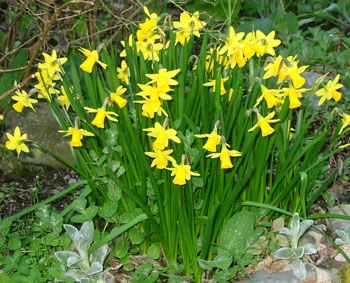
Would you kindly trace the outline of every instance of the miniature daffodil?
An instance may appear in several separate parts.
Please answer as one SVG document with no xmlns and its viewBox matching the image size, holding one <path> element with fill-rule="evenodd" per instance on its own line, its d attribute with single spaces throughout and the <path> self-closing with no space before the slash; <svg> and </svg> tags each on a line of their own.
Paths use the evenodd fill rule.
<svg viewBox="0 0 350 283">
<path fill-rule="evenodd" d="M 274 117 L 275 113 L 274 111 L 270 113 L 265 117 L 261 116 L 258 111 L 257 113 L 258 117 L 258 121 L 253 127 L 248 130 L 248 132 L 252 132 L 253 131 L 258 127 L 262 128 L 261 129 L 262 135 L 264 137 L 272 134 L 275 130 L 271 127 L 269 123 L 274 123 L 280 121 L 280 119 L 271 119 Z"/>
<path fill-rule="evenodd" d="M 88 111 L 88 113 L 96 113 L 95 117 L 91 123 L 93 125 L 99 128 L 104 128 L 105 117 L 106 119 L 106 116 L 109 120 L 117 122 L 118 120 L 112 116 L 118 116 L 118 114 L 114 112 L 108 111 L 106 111 L 106 107 L 105 105 L 100 108 L 94 109 L 88 107 L 84 107 L 84 109 Z"/>
<path fill-rule="evenodd" d="M 225 144 L 223 144 L 222 147 L 222 149 L 220 153 L 212 153 L 208 155 L 207 156 L 207 157 L 216 158 L 220 157 L 221 165 L 221 169 L 228 169 L 233 167 L 233 165 L 231 161 L 231 157 L 237 157 L 242 156 L 242 153 L 238 151 L 234 150 L 228 150 Z"/>
<path fill-rule="evenodd" d="M 154 158 L 153 163 L 152 161 L 151 167 L 157 166 L 155 167 L 158 169 L 163 169 L 167 167 L 169 161 L 173 164 L 177 163 L 176 162 L 174 158 L 169 155 L 174 151 L 172 150 L 166 150 L 162 151 L 160 150 L 154 149 L 154 152 L 145 152 L 146 155 L 150 157 Z"/>
<path fill-rule="evenodd" d="M 19 127 L 17 126 L 14 131 L 14 135 L 9 134 L 11 133 L 6 133 L 6 135 L 8 139 L 5 144 L 5 147 L 10 150 L 16 150 L 19 157 L 20 152 L 22 151 L 27 153 L 30 151 L 24 142 L 27 138 L 27 134 L 24 134 L 22 135 Z"/>
<path fill-rule="evenodd" d="M 107 65 L 108 64 L 103 63 L 99 60 L 99 56 L 97 51 L 95 50 L 91 51 L 87 49 L 83 48 L 78 49 L 84 54 L 87 58 L 80 66 L 81 69 L 86 72 L 91 73 L 94 65 L 97 63 L 103 68 L 106 69 Z"/>
<path fill-rule="evenodd" d="M 70 142 L 70 145 L 73 147 L 80 147 L 82 146 L 82 142 L 81 141 L 84 135 L 85 136 L 94 136 L 94 134 L 84 129 L 80 129 L 76 127 L 69 127 L 67 131 L 61 130 L 58 131 L 62 133 L 67 133 L 63 136 L 72 136 L 72 138 Z"/>
<path fill-rule="evenodd" d="M 162 150 L 168 146 L 169 142 L 169 140 L 171 140 L 177 143 L 179 143 L 182 141 L 175 135 L 177 135 L 177 131 L 173 129 L 167 129 L 160 124 L 160 123 L 156 122 L 153 128 L 147 128 L 142 130 L 149 132 L 147 135 L 156 138 L 156 139 L 153 143 L 153 148 L 158 150 Z"/>
<path fill-rule="evenodd" d="M 24 107 L 30 107 L 34 112 L 35 110 L 33 104 L 38 102 L 38 100 L 30 98 L 30 96 L 26 91 L 22 90 L 23 91 L 18 90 L 14 93 L 17 95 L 13 95 L 12 98 L 13 100 L 17 101 L 14 105 L 13 103 L 13 108 L 18 112 L 22 112 Z"/>
</svg>

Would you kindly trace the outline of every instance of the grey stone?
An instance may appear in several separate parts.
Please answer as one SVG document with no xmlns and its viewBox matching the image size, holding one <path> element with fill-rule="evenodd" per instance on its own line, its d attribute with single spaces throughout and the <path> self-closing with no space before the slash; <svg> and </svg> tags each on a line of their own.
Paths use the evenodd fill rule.
<svg viewBox="0 0 350 283">
<path fill-rule="evenodd" d="M 46 147 L 60 156 L 64 159 L 74 164 L 74 161 L 68 139 L 64 138 L 62 133 L 57 133 L 61 128 L 52 113 L 47 103 L 39 103 L 35 105 L 36 112 L 28 108 L 24 108 L 22 113 L 18 113 L 12 109 L 8 112 L 6 119 L 8 125 L 6 132 L 13 134 L 15 127 L 19 126 L 21 130 L 21 133 L 27 133 L 29 139 L 39 143 Z M 44 152 L 38 148 L 28 143 L 28 145 L 30 152 L 26 153 L 21 152 L 20 157 L 21 162 L 48 166 L 56 169 L 65 168 L 64 164 L 52 156 Z M 2 140 L 3 144 L 7 140 L 6 135 Z"/>
<path fill-rule="evenodd" d="M 335 218 L 330 218 L 329 220 L 332 231 L 338 230 L 342 230 L 344 231 L 348 228 L 350 227 L 350 220 L 341 219 Z M 350 216 L 350 204 L 345 204 L 338 206 L 334 207 L 329 210 L 329 213 L 334 214 L 338 214 Z"/>
</svg>

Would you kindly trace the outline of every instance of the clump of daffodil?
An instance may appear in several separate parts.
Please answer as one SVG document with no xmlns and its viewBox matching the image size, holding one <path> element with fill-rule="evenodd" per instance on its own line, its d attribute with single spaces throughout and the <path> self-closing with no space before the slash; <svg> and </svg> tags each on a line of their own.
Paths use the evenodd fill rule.
<svg viewBox="0 0 350 283">
<path fill-rule="evenodd" d="M 61 91 L 62 95 L 58 96 L 57 98 L 60 104 L 66 108 L 66 110 L 68 110 L 71 104 L 69 99 L 64 88 L 64 86 L 61 86 Z M 73 87 L 70 87 L 70 91 L 72 92 L 73 91 Z"/>
<path fill-rule="evenodd" d="M 242 153 L 238 151 L 234 150 L 231 150 L 227 149 L 225 142 L 223 140 L 221 152 L 219 153 L 212 153 L 208 155 L 207 156 L 207 157 L 216 158 L 220 157 L 221 165 L 221 169 L 228 169 L 233 167 L 233 165 L 231 161 L 231 157 L 238 157 L 242 156 Z"/>
<path fill-rule="evenodd" d="M 95 50 L 90 51 L 90 50 L 80 47 L 79 50 L 87 57 L 83 63 L 80 66 L 81 69 L 86 72 L 91 73 L 95 63 L 97 63 L 104 69 L 108 68 L 107 67 L 107 64 L 104 63 L 99 60 L 99 56 L 97 51 Z"/>
<path fill-rule="evenodd" d="M 280 119 L 271 119 L 274 117 L 275 113 L 274 111 L 270 113 L 265 117 L 262 116 L 256 108 L 252 109 L 257 113 L 258 119 L 258 121 L 253 127 L 248 130 L 248 132 L 252 132 L 253 131 L 257 128 L 260 127 L 261 131 L 263 137 L 270 135 L 276 131 L 270 126 L 270 123 L 274 123 L 280 121 Z"/>
<path fill-rule="evenodd" d="M 256 107 L 260 104 L 263 99 L 266 101 L 268 109 L 269 108 L 271 108 L 275 106 L 279 103 L 282 103 L 282 100 L 277 96 L 279 95 L 281 91 L 277 89 L 269 89 L 262 84 L 260 84 L 260 86 L 262 94 L 257 100 L 254 106 L 255 107 Z"/>
<path fill-rule="evenodd" d="M 20 152 L 22 151 L 27 153 L 30 151 L 24 142 L 27 140 L 27 134 L 23 134 L 22 136 L 20 128 L 17 126 L 14 131 L 14 133 L 12 136 L 10 133 L 6 133 L 6 135 L 8 139 L 5 144 L 5 147 L 10 150 L 16 150 L 19 157 Z"/>
<path fill-rule="evenodd" d="M 226 92 L 226 88 L 225 90 L 224 83 L 228 80 L 228 76 L 227 78 L 221 78 L 220 83 L 220 95 L 224 95 Z M 203 86 L 209 86 L 213 87 L 213 92 L 215 92 L 216 86 L 216 80 L 214 80 L 210 79 L 210 82 L 204 83 Z"/>
<path fill-rule="evenodd" d="M 42 72 L 47 72 L 49 78 L 54 79 L 55 77 L 56 72 L 62 73 L 62 69 L 61 67 L 67 60 L 68 59 L 64 57 L 62 58 L 57 58 L 57 55 L 56 50 L 53 50 L 51 55 L 50 55 L 46 53 L 42 53 L 42 54 L 44 57 L 45 61 L 44 63 L 40 63 L 38 64 L 38 68 L 41 69 Z"/>
<path fill-rule="evenodd" d="M 323 104 L 326 100 L 330 100 L 332 98 L 337 102 L 341 99 L 342 95 L 337 89 L 339 89 L 344 86 L 338 82 L 340 77 L 339 73 L 335 78 L 334 80 L 329 80 L 326 85 L 322 88 L 316 91 L 316 95 L 321 97 L 319 102 L 318 104 L 319 106 Z"/>
<path fill-rule="evenodd" d="M 191 176 L 200 176 L 200 174 L 195 172 L 193 172 L 191 171 L 191 167 L 190 165 L 186 165 L 184 164 L 186 157 L 185 155 L 182 155 L 182 161 L 180 165 L 176 164 L 176 162 L 172 164 L 173 166 L 173 168 L 166 168 L 166 169 L 171 171 L 171 176 L 174 176 L 173 183 L 177 185 L 185 185 L 187 181 L 191 179 Z"/>
<path fill-rule="evenodd" d="M 117 92 L 111 93 L 110 92 L 110 96 L 111 100 L 115 102 L 119 107 L 119 108 L 123 108 L 127 103 L 127 99 L 126 99 L 121 96 L 124 92 L 125 94 L 126 89 L 121 86 L 119 86 L 116 91 Z"/>
<path fill-rule="evenodd" d="M 207 24 L 203 21 L 199 21 L 199 12 L 197 11 L 191 16 L 189 13 L 185 12 L 181 13 L 179 21 L 174 21 L 173 23 L 173 27 L 177 30 L 176 33 L 176 39 L 175 44 L 180 43 L 181 45 L 185 45 L 185 43 L 189 41 L 192 34 L 197 37 L 201 37 L 199 31 Z"/>
<path fill-rule="evenodd" d="M 22 112 L 24 107 L 28 107 L 35 111 L 35 109 L 32 105 L 38 102 L 38 100 L 30 98 L 30 96 L 26 91 L 22 90 L 23 91 L 17 90 L 13 96 L 12 97 L 13 100 L 17 101 L 17 102 L 13 104 L 13 108 L 18 112 Z"/>
<path fill-rule="evenodd" d="M 82 146 L 82 142 L 81 141 L 84 135 L 85 136 L 94 136 L 94 134 L 84 129 L 79 129 L 77 123 L 75 123 L 75 127 L 69 127 L 68 130 L 60 130 L 57 132 L 63 133 L 67 133 L 63 136 L 72 136 L 72 138 L 70 142 L 70 145 L 73 147 L 80 147 Z"/>
<path fill-rule="evenodd" d="M 166 128 L 168 125 L 168 119 L 166 118 L 163 124 L 163 127 L 160 123 L 156 122 L 154 125 L 154 127 L 150 128 L 142 129 L 145 131 L 150 132 L 146 135 L 156 138 L 152 145 L 154 150 L 155 149 L 160 150 L 164 150 L 168 145 L 169 144 L 169 140 L 171 140 L 177 143 L 180 143 L 181 141 L 177 136 L 177 131 L 171 128 L 167 129 Z"/>
<path fill-rule="evenodd" d="M 164 32 L 156 25 L 160 19 L 155 13 L 150 14 L 147 8 L 148 7 L 144 7 L 144 11 L 148 18 L 143 23 L 139 24 L 139 28 L 136 33 L 136 49 L 138 55 L 142 54 L 143 58 L 146 60 L 159 61 L 159 51 L 163 49 L 164 47 L 163 43 L 159 42 L 162 36 L 164 36 Z M 130 35 L 128 43 L 131 47 L 133 44 L 133 39 L 132 35 Z M 126 50 L 124 49 L 119 56 L 126 57 Z M 121 41 L 122 46 L 125 48 L 125 42 Z"/>
<path fill-rule="evenodd" d="M 125 60 L 122 60 L 120 69 L 118 66 L 117 71 L 118 75 L 117 76 L 119 80 L 127 84 L 129 84 L 129 81 L 130 73 L 129 69 Z"/>
<path fill-rule="evenodd" d="M 104 128 L 105 126 L 105 118 L 107 117 L 109 120 L 117 122 L 118 120 L 112 116 L 118 116 L 118 114 L 114 112 L 110 111 L 106 111 L 106 106 L 109 99 L 108 97 L 107 97 L 104 102 L 103 106 L 99 108 L 95 109 L 87 107 L 85 107 L 83 108 L 89 112 L 87 113 L 96 113 L 96 114 L 91 124 L 99 128 Z"/>
<path fill-rule="evenodd" d="M 202 138 L 208 138 L 206 143 L 204 144 L 203 149 L 205 149 L 210 152 L 216 152 L 217 148 L 216 150 L 217 145 L 219 145 L 221 141 L 221 136 L 217 134 L 218 127 L 220 122 L 218 120 L 215 124 L 213 131 L 209 134 L 203 134 L 195 135 L 195 137 Z"/>
<path fill-rule="evenodd" d="M 153 163 L 152 161 L 151 167 L 157 166 L 155 167 L 158 169 L 163 169 L 167 167 L 169 160 L 172 164 L 176 164 L 176 163 L 175 159 L 171 156 L 169 155 L 174 151 L 172 150 L 167 150 L 161 151 L 163 150 L 154 149 L 154 152 L 145 152 L 146 155 L 150 157 L 154 158 Z"/>
</svg>

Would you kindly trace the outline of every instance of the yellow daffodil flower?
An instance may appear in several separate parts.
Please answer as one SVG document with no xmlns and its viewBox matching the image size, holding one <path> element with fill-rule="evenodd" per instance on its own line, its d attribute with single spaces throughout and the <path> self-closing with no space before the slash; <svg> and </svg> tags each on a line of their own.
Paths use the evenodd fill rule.
<svg viewBox="0 0 350 283">
<path fill-rule="evenodd" d="M 256 42 L 253 47 L 254 50 L 261 56 L 265 55 L 263 54 L 268 54 L 274 56 L 275 54 L 274 47 L 280 46 L 281 42 L 282 41 L 275 39 L 274 40 L 275 35 L 275 31 L 272 31 L 266 36 L 262 31 L 258 30 L 256 32 Z"/>
<path fill-rule="evenodd" d="M 82 142 L 81 141 L 84 135 L 85 136 L 94 136 L 94 134 L 84 129 L 80 129 L 76 127 L 72 128 L 73 127 L 69 127 L 67 131 L 61 130 L 58 131 L 62 133 L 67 133 L 63 136 L 68 136 L 72 135 L 72 140 L 71 138 L 70 145 L 73 147 L 80 147 L 82 146 Z"/>
<path fill-rule="evenodd" d="M 276 95 L 280 94 L 280 90 L 274 89 L 269 89 L 264 86 L 265 85 L 260 85 L 262 93 L 262 95 L 258 98 L 256 104 L 253 106 L 256 107 L 260 104 L 263 99 L 266 101 L 268 109 L 269 108 L 271 108 L 282 102 L 282 100 L 277 98 Z"/>
<path fill-rule="evenodd" d="M 150 60 L 158 62 L 159 60 L 159 51 L 163 49 L 163 47 L 164 47 L 162 43 L 156 43 L 155 40 L 159 38 L 159 35 L 154 35 L 153 37 L 149 38 L 145 41 L 137 41 L 136 44 L 137 49 L 138 53 L 141 52 L 145 60 Z"/>
<path fill-rule="evenodd" d="M 138 84 L 139 87 L 142 91 L 135 94 L 144 98 L 156 98 L 164 100 L 172 100 L 172 96 L 171 96 L 165 92 L 164 91 L 165 88 L 164 87 L 160 88 L 156 86 L 147 84 Z"/>
<path fill-rule="evenodd" d="M 69 99 L 64 88 L 64 86 L 61 86 L 61 91 L 62 95 L 58 96 L 58 98 L 57 98 L 60 104 L 66 108 L 66 110 L 68 110 L 71 104 Z M 71 87 L 70 89 L 72 92 L 73 88 L 73 87 Z"/>
<path fill-rule="evenodd" d="M 146 74 L 147 77 L 151 79 L 151 80 L 148 84 L 152 83 L 156 83 L 158 88 L 162 92 L 167 92 L 171 90 L 172 89 L 168 86 L 173 86 L 178 85 L 177 81 L 173 79 L 180 71 L 180 69 L 176 69 L 171 71 L 166 71 L 168 70 L 164 68 L 160 68 L 158 74 Z"/>
<path fill-rule="evenodd" d="M 150 132 L 146 135 L 156 138 L 156 139 L 153 143 L 153 148 L 158 150 L 162 150 L 168 146 L 169 142 L 169 140 L 171 140 L 177 143 L 179 143 L 182 141 L 175 135 L 177 135 L 177 131 L 171 128 L 167 129 L 160 124 L 160 123 L 156 122 L 154 126 L 156 127 L 143 129 L 145 131 Z"/>
<path fill-rule="evenodd" d="M 22 112 L 24 107 L 29 107 L 34 111 L 35 111 L 35 107 L 34 109 L 33 104 L 38 102 L 38 100 L 30 98 L 30 97 L 26 91 L 22 90 L 23 91 L 18 90 L 14 93 L 17 95 L 13 95 L 12 98 L 13 100 L 17 101 L 14 105 L 13 103 L 13 108 L 18 112 Z"/>
<path fill-rule="evenodd" d="M 228 76 L 227 78 L 221 78 L 220 83 L 220 95 L 224 95 L 226 92 L 224 85 L 224 83 L 228 80 Z M 203 86 L 209 86 L 213 87 L 213 92 L 215 92 L 216 84 L 216 80 L 214 80 L 210 79 L 210 82 L 204 83 Z"/>
<path fill-rule="evenodd" d="M 6 133 L 6 135 L 8 139 L 5 144 L 5 147 L 10 150 L 16 150 L 19 157 L 20 152 L 22 151 L 27 153 L 30 151 L 24 142 L 27 138 L 27 134 L 24 134 L 22 135 L 19 127 L 17 126 L 14 131 L 14 135 L 9 134 L 11 133 Z"/>
<path fill-rule="evenodd" d="M 200 174 L 195 172 L 192 172 L 191 170 L 191 166 L 189 165 L 184 165 L 183 163 L 180 165 L 173 163 L 173 168 L 165 168 L 168 170 L 172 171 L 171 176 L 175 176 L 173 180 L 173 183 L 177 185 L 185 185 L 187 181 L 191 179 L 191 176 L 200 176 Z"/>
<path fill-rule="evenodd" d="M 268 64 L 264 69 L 264 71 L 266 71 L 263 77 L 263 79 L 267 79 L 272 77 L 273 75 L 274 77 L 278 76 L 281 66 L 281 65 L 283 61 L 283 58 L 280 54 L 275 60 L 274 58 L 274 62 Z"/>
<path fill-rule="evenodd" d="M 338 135 L 340 135 L 343 131 L 346 128 L 344 127 L 350 126 L 350 115 L 344 113 L 340 115 L 344 116 L 343 117 L 342 124 L 342 126 L 340 130 Z"/>
<path fill-rule="evenodd" d="M 213 128 L 215 129 L 209 134 L 205 134 L 195 135 L 195 137 L 202 138 L 209 138 L 203 147 L 203 149 L 205 149 L 210 152 L 216 152 L 216 147 L 221 141 L 221 136 L 217 134 L 217 129 Z"/>
<path fill-rule="evenodd" d="M 117 71 L 118 75 L 117 76 L 119 80 L 127 84 L 129 84 L 129 80 L 130 74 L 129 69 L 127 65 L 125 60 L 122 60 L 120 69 L 118 66 Z"/>
<path fill-rule="evenodd" d="M 143 104 L 142 107 L 142 115 L 151 119 L 153 119 L 156 112 L 158 116 L 161 116 L 162 112 L 167 118 L 168 116 L 167 112 L 162 108 L 161 100 L 160 102 L 158 95 L 154 95 L 149 97 L 144 96 L 144 100 L 136 101 L 133 102 Z"/>
<path fill-rule="evenodd" d="M 280 119 L 271 119 L 274 117 L 275 113 L 274 111 L 270 113 L 265 117 L 262 116 L 258 113 L 257 112 L 258 117 L 258 121 L 253 127 L 248 130 L 248 132 L 252 132 L 253 131 L 258 127 L 262 128 L 261 129 L 262 135 L 264 137 L 270 135 L 276 131 L 268 124 L 270 123 L 274 123 L 280 121 Z"/>
<path fill-rule="evenodd" d="M 242 50 L 245 58 L 249 60 L 249 59 L 255 55 L 254 45 L 256 41 L 255 35 L 253 32 L 249 32 L 246 36 L 244 40 L 243 41 L 244 46 L 243 46 Z"/>
<path fill-rule="evenodd" d="M 229 30 L 228 36 L 225 41 L 225 45 L 220 49 L 220 54 L 222 55 L 226 52 L 227 52 L 227 56 L 235 55 L 237 52 L 238 47 L 240 49 L 244 48 L 244 44 L 242 42 L 243 36 L 244 38 L 244 33 L 242 32 L 236 33 L 233 27 L 231 26 Z"/>
<path fill-rule="evenodd" d="M 238 151 L 234 150 L 228 150 L 225 144 L 223 144 L 222 147 L 222 149 L 220 153 L 212 153 L 208 155 L 207 156 L 207 157 L 216 158 L 220 157 L 221 165 L 221 169 L 228 169 L 233 167 L 233 165 L 231 161 L 231 157 L 237 157 L 242 156 L 242 153 Z"/>
<path fill-rule="evenodd" d="M 106 116 L 109 120 L 117 122 L 118 120 L 112 116 L 118 116 L 118 114 L 110 111 L 106 111 L 106 106 L 102 106 L 102 107 L 97 109 L 93 109 L 88 107 L 84 107 L 84 109 L 88 111 L 88 113 L 96 113 L 95 117 L 91 123 L 93 125 L 99 128 L 104 128 L 105 117 L 106 119 Z"/>
<path fill-rule="evenodd" d="M 309 89 L 302 88 L 304 89 L 296 89 L 292 86 L 288 87 L 290 88 L 284 88 L 283 87 L 282 92 L 285 92 L 281 95 L 287 96 L 288 94 L 289 100 L 289 107 L 290 109 L 294 109 L 300 107 L 302 104 L 300 100 L 298 99 L 302 97 L 302 93 L 308 90 Z"/>
<path fill-rule="evenodd" d="M 111 100 L 115 102 L 119 107 L 119 108 L 123 108 L 127 103 L 127 99 L 126 99 L 120 96 L 128 89 L 121 87 L 123 86 L 119 86 L 116 91 L 117 92 L 111 93 L 110 92 L 110 96 Z"/>
<path fill-rule="evenodd" d="M 293 85 L 296 89 L 301 87 L 305 84 L 306 80 L 300 74 L 305 71 L 305 69 L 309 66 L 304 66 L 298 67 L 298 60 L 296 60 L 297 56 L 290 56 L 285 59 L 284 58 L 278 74 L 278 81 L 276 82 L 280 83 L 287 79 L 292 81 Z"/>
<path fill-rule="evenodd" d="M 316 90 L 316 95 L 319 96 L 321 96 L 321 98 L 318 104 L 319 106 L 323 104 L 326 101 L 324 100 L 329 100 L 332 98 L 337 102 L 341 99 L 342 95 L 341 93 L 336 90 L 344 86 L 338 82 L 340 77 L 339 73 L 334 80 L 329 80 L 325 86 L 317 91 Z"/>
<path fill-rule="evenodd" d="M 194 16 L 191 16 L 186 12 L 181 13 L 179 21 L 175 21 L 173 22 L 173 26 L 176 30 L 177 28 L 176 35 L 176 39 L 175 43 L 176 45 L 179 41 L 181 45 L 185 45 L 185 43 L 189 41 L 192 34 L 197 37 L 201 37 L 200 36 L 199 30 L 203 28 L 206 24 L 204 21 L 200 21 L 199 18 L 199 12 L 197 11 L 192 15 Z"/>
<path fill-rule="evenodd" d="M 99 56 L 97 51 L 95 50 L 91 51 L 87 49 L 83 48 L 79 48 L 79 49 L 87 58 L 80 66 L 81 69 L 86 72 L 91 73 L 94 65 L 97 63 L 104 69 L 108 68 L 107 67 L 107 64 L 104 63 L 99 60 Z"/>
<path fill-rule="evenodd" d="M 154 152 L 145 152 L 146 155 L 150 157 L 154 158 L 153 163 L 152 161 L 151 167 L 157 166 L 155 167 L 158 169 L 163 169 L 167 167 L 168 163 L 168 161 L 172 162 L 172 164 L 176 164 L 176 162 L 174 158 L 169 155 L 174 151 L 172 150 L 166 150 L 162 151 L 160 150 L 154 149 Z"/>
<path fill-rule="evenodd" d="M 43 71 L 46 70 L 50 78 L 53 78 L 56 72 L 62 72 L 61 65 L 63 65 L 67 60 L 68 59 L 64 57 L 62 58 L 57 58 L 57 55 L 56 50 L 53 50 L 51 55 L 44 53 L 41 54 L 45 57 L 45 62 L 43 63 L 39 63 L 37 67 Z"/>
</svg>

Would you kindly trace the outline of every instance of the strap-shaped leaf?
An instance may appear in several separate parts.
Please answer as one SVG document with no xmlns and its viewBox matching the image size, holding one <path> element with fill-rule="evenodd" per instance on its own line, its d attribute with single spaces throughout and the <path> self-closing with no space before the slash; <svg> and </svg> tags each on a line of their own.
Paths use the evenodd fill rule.
<svg viewBox="0 0 350 283">
<path fill-rule="evenodd" d="M 86 274 L 90 276 L 94 274 L 95 274 L 99 273 L 103 271 L 103 267 L 101 263 L 97 262 L 94 262 L 89 269 L 85 271 Z"/>
</svg>

